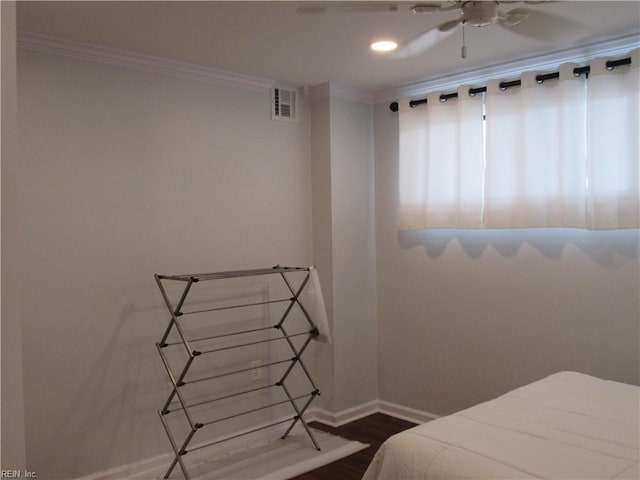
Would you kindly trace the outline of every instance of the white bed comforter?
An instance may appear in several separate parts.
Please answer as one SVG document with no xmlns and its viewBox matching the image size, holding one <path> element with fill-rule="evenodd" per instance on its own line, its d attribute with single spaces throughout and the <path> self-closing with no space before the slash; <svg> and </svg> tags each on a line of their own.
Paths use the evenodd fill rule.
<svg viewBox="0 0 640 480">
<path fill-rule="evenodd" d="M 640 387 L 604 380 L 573 372 L 561 372 L 508 393 L 496 399 L 416 427 L 389 438 L 379 449 L 362 480 L 467 479 L 515 479 L 534 478 L 559 479 L 640 479 L 639 459 Z"/>
</svg>

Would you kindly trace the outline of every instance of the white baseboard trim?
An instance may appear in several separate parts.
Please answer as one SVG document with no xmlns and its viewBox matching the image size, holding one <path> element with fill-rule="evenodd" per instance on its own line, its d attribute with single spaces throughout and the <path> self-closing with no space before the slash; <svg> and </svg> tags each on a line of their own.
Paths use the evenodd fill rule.
<svg viewBox="0 0 640 480">
<path fill-rule="evenodd" d="M 115 467 L 99 472 L 94 473 L 87 476 L 79 477 L 75 480 L 112 480 L 126 478 L 133 475 L 135 473 L 141 473 L 155 468 L 161 465 L 169 465 L 173 458 L 173 453 L 166 453 L 151 458 Z"/>
<path fill-rule="evenodd" d="M 347 409 L 340 412 L 332 412 L 319 408 L 309 409 L 305 417 L 307 421 L 316 421 L 332 427 L 338 427 L 345 424 L 378 412 L 378 401 L 374 400 L 365 404 Z"/>
<path fill-rule="evenodd" d="M 438 418 L 439 415 L 380 400 L 375 400 L 367 403 L 338 412 L 332 412 L 318 408 L 309 408 L 304 416 L 307 422 L 316 421 L 332 427 L 337 427 L 376 413 L 382 413 L 397 418 L 419 424 Z M 172 452 L 120 466 L 79 478 L 76 480 L 113 480 L 126 478 L 134 474 L 139 474 L 156 468 L 160 465 L 168 465 L 174 457 Z M 228 435 L 232 437 L 236 435 Z"/>
<path fill-rule="evenodd" d="M 370 402 L 338 412 L 330 412 L 326 410 L 318 408 L 313 408 L 309 409 L 306 417 L 308 421 L 316 421 L 332 427 L 338 427 L 345 424 L 365 417 L 375 413 L 382 413 L 397 418 L 419 424 L 433 420 L 440 417 L 439 415 L 389 402 L 379 400 L 375 400 Z"/>
<path fill-rule="evenodd" d="M 427 422 L 441 417 L 439 415 L 429 412 L 416 409 L 384 401 L 379 401 L 379 412 L 397 418 L 405 420 L 419 424 Z"/>
<path fill-rule="evenodd" d="M 78 478 L 75 480 L 120 480 L 143 474 L 148 471 L 154 470 L 161 466 L 168 467 L 176 455 L 171 451 L 165 453 L 146 459 L 124 465 L 119 466 Z M 266 431 L 291 418 L 291 416 L 277 418 L 270 421 L 231 433 L 224 435 L 216 439 L 211 439 L 191 445 L 189 450 L 198 450 L 199 447 L 208 443 L 213 440 L 217 442 L 228 442 L 231 446 L 235 444 L 239 449 L 242 445 L 242 440 L 237 437 L 250 433 L 254 433 L 257 429 Z M 207 459 L 206 452 L 190 452 L 190 463 L 196 463 Z M 260 438 L 261 432 L 256 432 L 257 438 Z M 180 471 L 179 465 L 176 465 L 175 470 Z"/>
</svg>

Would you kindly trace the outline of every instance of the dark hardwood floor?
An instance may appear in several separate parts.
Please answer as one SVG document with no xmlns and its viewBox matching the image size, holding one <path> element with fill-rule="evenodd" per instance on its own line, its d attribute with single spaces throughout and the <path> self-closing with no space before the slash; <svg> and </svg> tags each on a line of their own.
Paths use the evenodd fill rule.
<svg viewBox="0 0 640 480">
<path fill-rule="evenodd" d="M 391 435 L 415 426 L 413 423 L 383 414 L 377 413 L 335 428 L 316 422 L 311 422 L 309 426 L 352 440 L 356 440 L 370 445 L 369 447 L 345 458 L 297 477 L 292 480 L 360 480 L 374 455 L 382 443 Z"/>
</svg>

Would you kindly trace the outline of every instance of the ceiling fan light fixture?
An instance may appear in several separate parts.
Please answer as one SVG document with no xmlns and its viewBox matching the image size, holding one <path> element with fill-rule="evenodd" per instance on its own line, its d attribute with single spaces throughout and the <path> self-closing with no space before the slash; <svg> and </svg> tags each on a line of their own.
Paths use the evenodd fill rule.
<svg viewBox="0 0 640 480">
<path fill-rule="evenodd" d="M 389 40 L 380 40 L 382 41 L 377 41 L 370 44 L 371 50 L 382 53 L 394 51 L 398 46 L 396 42 Z"/>
</svg>

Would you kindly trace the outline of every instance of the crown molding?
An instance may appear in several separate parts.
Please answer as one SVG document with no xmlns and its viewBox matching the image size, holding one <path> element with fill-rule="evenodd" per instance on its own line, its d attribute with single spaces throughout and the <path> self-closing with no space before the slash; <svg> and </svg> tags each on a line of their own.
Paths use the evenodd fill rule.
<svg viewBox="0 0 640 480">
<path fill-rule="evenodd" d="M 453 90 L 466 83 L 479 84 L 498 77 L 502 78 L 517 77 L 524 71 L 538 70 L 542 71 L 556 69 L 560 64 L 568 62 L 586 62 L 597 56 L 612 56 L 623 55 L 640 46 L 640 35 L 634 34 L 603 42 L 595 43 L 538 56 L 534 56 L 519 60 L 432 78 L 394 88 L 379 91 L 374 93 L 331 83 L 305 88 L 305 94 L 311 101 L 329 97 L 340 98 L 366 104 L 374 104 L 397 100 L 404 97 L 420 95 L 437 90 Z M 266 91 L 279 84 L 274 80 L 246 75 L 215 68 L 86 43 L 68 40 L 58 37 L 20 30 L 17 34 L 17 47 L 34 51 L 77 58 L 200 81 L 262 92 Z"/>
<path fill-rule="evenodd" d="M 498 78 L 505 79 L 519 77 L 523 71 L 549 71 L 557 69 L 561 64 L 569 62 L 585 63 L 598 56 L 613 57 L 627 54 L 640 45 L 640 35 L 634 34 L 602 42 L 589 44 L 575 48 L 563 50 L 543 55 L 535 56 L 444 76 L 440 76 L 399 87 L 378 91 L 375 95 L 375 103 L 394 101 L 406 97 L 421 95 L 434 91 L 443 90 L 456 90 L 460 85 L 471 84 L 484 84 L 489 80 Z"/>
<path fill-rule="evenodd" d="M 177 61 L 164 58 L 95 45 L 27 31 L 19 31 L 17 35 L 17 47 L 38 52 L 65 56 L 157 73 L 222 85 L 262 92 L 267 91 L 277 84 L 274 80 L 250 76 L 205 66 Z"/>
</svg>

